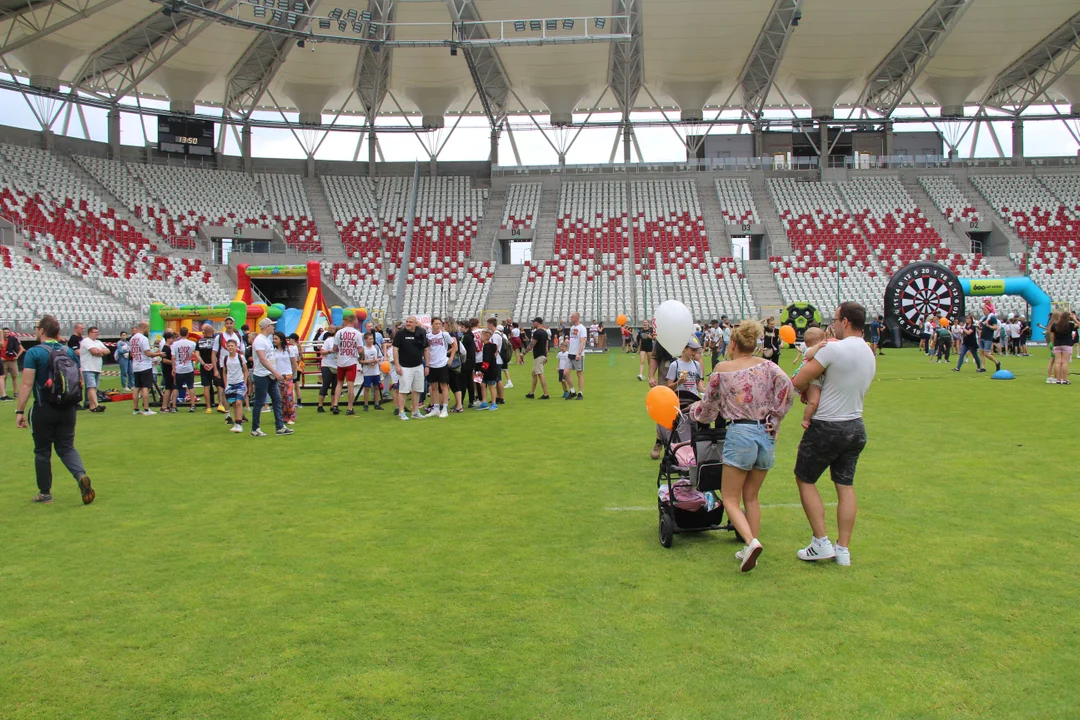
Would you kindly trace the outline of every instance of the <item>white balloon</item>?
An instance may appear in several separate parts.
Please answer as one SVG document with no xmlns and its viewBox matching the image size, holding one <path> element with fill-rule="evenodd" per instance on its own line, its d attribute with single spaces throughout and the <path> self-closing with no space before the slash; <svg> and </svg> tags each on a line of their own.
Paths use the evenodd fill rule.
<svg viewBox="0 0 1080 720">
<path fill-rule="evenodd" d="M 655 332 L 657 341 L 674 357 L 679 357 L 693 334 L 693 317 L 691 311 L 681 302 L 674 300 L 667 300 L 657 307 L 654 316 Z"/>
</svg>

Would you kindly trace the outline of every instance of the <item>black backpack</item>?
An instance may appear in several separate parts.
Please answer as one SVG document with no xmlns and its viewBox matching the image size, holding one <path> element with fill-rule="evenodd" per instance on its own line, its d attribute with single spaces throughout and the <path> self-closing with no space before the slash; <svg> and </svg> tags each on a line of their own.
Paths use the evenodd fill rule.
<svg viewBox="0 0 1080 720">
<path fill-rule="evenodd" d="M 509 339 L 504 333 L 499 333 L 502 338 L 500 349 L 500 357 L 504 366 L 508 366 L 512 356 L 512 350 Z"/>
<path fill-rule="evenodd" d="M 59 409 L 65 409 L 77 406 L 81 403 L 82 397 L 80 382 L 80 367 L 68 352 L 67 348 L 47 345 L 49 355 L 48 364 L 49 376 L 44 385 L 42 392 L 43 399 L 51 405 Z"/>
</svg>

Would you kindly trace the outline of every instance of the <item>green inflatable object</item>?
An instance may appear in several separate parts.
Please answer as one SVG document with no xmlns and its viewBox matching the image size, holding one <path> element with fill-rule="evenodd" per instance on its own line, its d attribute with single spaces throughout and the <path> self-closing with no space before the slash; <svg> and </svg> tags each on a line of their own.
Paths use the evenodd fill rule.
<svg viewBox="0 0 1080 720">
<path fill-rule="evenodd" d="M 822 315 L 816 307 L 807 302 L 794 302 L 783 310 L 780 317 L 780 324 L 792 326 L 796 330 L 797 340 L 801 341 L 806 330 L 813 325 L 822 326 Z"/>
<path fill-rule="evenodd" d="M 284 312 L 284 306 L 280 304 L 275 304 L 267 307 L 267 317 L 272 320 L 275 321 L 279 320 L 282 316 Z"/>
</svg>

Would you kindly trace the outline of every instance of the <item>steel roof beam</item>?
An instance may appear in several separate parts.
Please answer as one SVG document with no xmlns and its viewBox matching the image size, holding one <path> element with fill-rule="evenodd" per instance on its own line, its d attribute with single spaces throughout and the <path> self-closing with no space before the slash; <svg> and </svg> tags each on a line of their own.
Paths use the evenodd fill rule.
<svg viewBox="0 0 1080 720">
<path fill-rule="evenodd" d="M 53 2 L 33 3 L 28 7 L 16 6 L 12 11 L 4 11 L 0 16 L 0 20 L 13 19 L 0 45 L 0 55 L 4 55 L 50 35 L 55 32 L 69 26 L 117 3 L 122 0 L 57 0 Z M 15 30 L 20 27 L 28 31 L 22 35 L 16 35 Z M 37 9 L 45 9 L 44 17 L 38 17 Z"/>
<path fill-rule="evenodd" d="M 631 110 L 643 85 L 644 75 L 644 54 L 643 50 L 641 0 L 612 0 L 612 13 L 611 30 L 612 34 L 629 36 L 629 41 L 612 42 L 609 55 L 609 86 L 623 115 L 624 121 L 628 121 Z"/>
<path fill-rule="evenodd" d="M 857 105 L 888 117 L 902 101 L 974 0 L 933 0 L 932 4 L 869 75 Z"/>
<path fill-rule="evenodd" d="M 743 93 L 743 109 L 755 120 L 760 118 L 787 48 L 797 17 L 801 17 L 802 0 L 775 0 L 766 20 L 739 76 L 739 83 Z"/>
<path fill-rule="evenodd" d="M 1080 59 L 1080 11 L 1049 34 L 1011 65 L 999 74 L 985 95 L 982 105 L 1001 108 L 1011 107 L 1017 116 L 1046 92 Z"/>
<path fill-rule="evenodd" d="M 91 92 L 106 91 L 114 100 L 125 96 L 213 23 L 209 20 L 199 20 L 195 17 L 155 12 L 119 35 L 93 52 L 76 75 L 72 84 Z M 206 5 L 218 5 L 224 9 L 235 4 L 237 0 L 206 0 Z"/>
<path fill-rule="evenodd" d="M 508 75 L 494 46 L 474 43 L 479 40 L 490 40 L 489 33 L 483 24 L 475 5 L 471 0 L 446 0 L 451 17 L 458 24 L 457 37 L 468 43 L 461 47 L 477 92 L 492 129 L 496 129 L 502 122 L 506 115 L 506 109 L 510 95 L 511 85 Z"/>
<path fill-rule="evenodd" d="M 354 78 L 354 87 L 363 107 L 369 126 L 373 126 L 388 91 L 392 66 L 393 52 L 391 48 L 365 44 L 360 47 Z M 380 24 L 393 22 L 395 15 L 394 0 L 368 0 L 368 10 L 372 15 L 372 21 Z M 393 37 L 391 29 L 389 37 Z"/>
<path fill-rule="evenodd" d="M 54 0 L 0 0 L 0 22 L 16 18 L 26 13 L 33 12 L 37 10 L 53 4 Z"/>
<path fill-rule="evenodd" d="M 259 33 L 229 72 L 224 104 L 227 109 L 247 119 L 251 117 L 273 79 L 297 41 L 291 35 L 267 30 Z M 308 10 L 296 15 L 296 25 L 289 27 L 289 13 L 283 11 L 279 20 L 271 23 L 272 27 L 304 32 L 310 19 L 310 14 L 321 0 L 304 0 Z"/>
</svg>

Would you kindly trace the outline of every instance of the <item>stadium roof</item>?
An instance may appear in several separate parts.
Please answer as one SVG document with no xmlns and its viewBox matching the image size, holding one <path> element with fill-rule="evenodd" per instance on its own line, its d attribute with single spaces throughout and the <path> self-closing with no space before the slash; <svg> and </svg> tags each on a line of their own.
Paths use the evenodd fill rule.
<svg viewBox="0 0 1080 720">
<path fill-rule="evenodd" d="M 194 105 L 226 107 L 242 117 L 256 109 L 278 109 L 311 119 L 337 111 L 437 117 L 468 112 L 496 116 L 525 112 L 563 114 L 601 110 L 680 108 L 686 120 L 719 107 L 745 108 L 753 115 L 765 107 L 817 108 L 819 114 L 836 106 L 866 107 L 882 115 L 903 104 L 956 108 L 971 104 L 1021 109 L 1044 96 L 1080 105 L 1080 20 L 1076 0 L 607 0 L 141 0 L 0 0 L 0 59 L 10 73 L 43 88 L 76 88 L 106 101 L 134 95 L 172 101 L 173 109 L 194 111 Z"/>
</svg>

